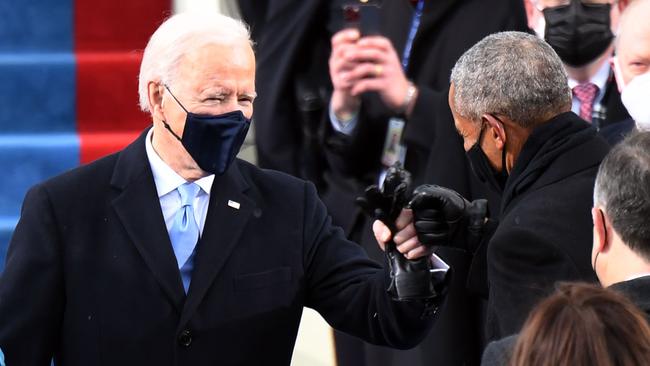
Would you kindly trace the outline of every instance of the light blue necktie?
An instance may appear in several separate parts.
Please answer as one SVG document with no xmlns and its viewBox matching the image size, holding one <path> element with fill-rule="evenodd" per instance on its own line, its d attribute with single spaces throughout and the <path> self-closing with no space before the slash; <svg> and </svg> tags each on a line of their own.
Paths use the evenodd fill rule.
<svg viewBox="0 0 650 366">
<path fill-rule="evenodd" d="M 181 207 L 177 212 L 171 228 L 169 232 L 170 238 L 182 279 L 183 284 L 186 294 L 189 288 L 193 267 L 194 257 L 193 253 L 199 238 L 199 228 L 194 215 L 193 202 L 201 187 L 194 183 L 185 183 L 177 188 L 181 199 Z"/>
</svg>

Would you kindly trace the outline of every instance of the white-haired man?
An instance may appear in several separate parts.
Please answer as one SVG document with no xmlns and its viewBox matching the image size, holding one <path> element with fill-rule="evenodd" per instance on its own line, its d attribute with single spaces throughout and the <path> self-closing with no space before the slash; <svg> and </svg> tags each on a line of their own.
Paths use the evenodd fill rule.
<svg viewBox="0 0 650 366">
<path fill-rule="evenodd" d="M 48 366 L 53 357 L 56 365 L 289 365 L 303 305 L 317 309 L 333 326 L 373 342 L 399 347 L 414 345 L 428 331 L 437 301 L 396 302 L 385 291 L 388 272 L 367 258 L 358 245 L 345 240 L 342 231 L 331 226 L 325 209 L 312 185 L 277 172 L 263 171 L 235 158 L 250 123 L 255 95 L 255 59 L 246 27 L 240 22 L 215 14 L 178 14 L 165 21 L 152 36 L 143 55 L 139 84 L 141 109 L 150 112 L 154 125 L 123 151 L 34 186 L 26 196 L 21 218 L 10 244 L 5 271 L 0 281 L 0 344 L 9 365 Z M 398 247 L 407 244 L 410 258 L 422 257 L 430 251 L 418 243 L 408 212 L 404 211 L 395 224 L 399 230 L 393 238 Z"/>
</svg>

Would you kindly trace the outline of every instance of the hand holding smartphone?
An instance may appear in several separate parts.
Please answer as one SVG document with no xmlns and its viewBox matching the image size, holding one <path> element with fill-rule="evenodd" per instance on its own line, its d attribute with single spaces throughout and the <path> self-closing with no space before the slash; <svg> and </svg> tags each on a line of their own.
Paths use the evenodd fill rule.
<svg viewBox="0 0 650 366">
<path fill-rule="evenodd" d="M 342 11 L 343 16 L 346 27 L 359 29 L 361 36 L 380 35 L 380 7 L 376 4 L 362 3 L 356 2 L 351 4 L 347 4 L 343 6 Z"/>
</svg>

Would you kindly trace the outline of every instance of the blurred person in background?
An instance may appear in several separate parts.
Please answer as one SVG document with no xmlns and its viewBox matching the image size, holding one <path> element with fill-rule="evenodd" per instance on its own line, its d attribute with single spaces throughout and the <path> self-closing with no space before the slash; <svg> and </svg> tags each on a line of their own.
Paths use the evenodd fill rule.
<svg viewBox="0 0 650 366">
<path fill-rule="evenodd" d="M 257 68 L 257 86 L 260 96 L 256 101 L 255 130 L 256 134 L 257 162 L 260 167 L 277 170 L 312 181 L 319 190 L 323 190 L 322 172 L 325 164 L 322 141 L 328 99 L 332 89 L 327 62 L 331 50 L 330 39 L 343 26 L 343 4 L 350 0 L 272 1 L 238 0 L 243 19 L 250 25 L 258 59 Z"/>
<path fill-rule="evenodd" d="M 568 82 L 572 92 L 572 111 L 599 129 L 630 118 L 621 101 L 621 97 L 609 61 L 614 49 L 614 33 L 617 29 L 619 14 L 630 0 L 524 0 L 529 27 L 541 38 L 546 40 L 562 59 L 569 77 Z"/>
<path fill-rule="evenodd" d="M 505 359 L 500 363 L 493 365 L 526 366 L 566 366 L 573 365 L 608 366 L 644 366 L 650 364 L 650 328 L 642 312 L 624 296 L 590 284 L 560 284 L 555 293 L 537 305 L 530 315 L 523 328 L 516 345 L 510 363 Z"/>
<path fill-rule="evenodd" d="M 592 267 L 602 285 L 625 295 L 645 313 L 646 318 L 650 321 L 650 225 L 648 225 L 650 218 L 650 132 L 642 132 L 634 135 L 615 146 L 605 158 L 599 168 L 594 191 L 594 204 L 591 211 L 593 224 L 593 241 L 591 257 Z M 487 348 L 483 357 L 483 365 L 502 365 L 501 360 L 509 358 L 517 339 L 515 335 L 490 344 Z"/>
<path fill-rule="evenodd" d="M 640 130 L 650 130 L 650 71 L 650 0 L 633 0 L 627 7 L 620 18 L 616 42 L 616 55 L 611 59 L 615 71 L 616 79 L 623 103 L 631 117 L 623 122 L 606 127 L 602 130 L 602 134 L 613 144 L 617 143 L 635 129 Z"/>
<path fill-rule="evenodd" d="M 385 169 L 398 161 L 412 173 L 415 184 L 426 182 L 444 182 L 471 197 L 473 193 L 483 197 L 480 187 L 471 192 L 469 186 L 469 169 L 460 140 L 455 131 L 447 100 L 450 70 L 463 52 L 488 34 L 504 30 L 526 30 L 524 8 L 519 0 L 482 0 L 387 0 L 382 2 L 369 2 L 365 6 L 380 5 L 375 26 L 368 26 L 374 13 L 360 11 L 359 26 L 345 29 L 333 35 L 329 71 L 333 86 L 324 134 L 327 163 L 322 175 L 326 186 L 320 191 L 334 222 L 342 226 L 349 238 L 359 241 L 373 259 L 381 260 L 381 253 L 372 244 L 371 220 L 352 204 L 368 185 L 381 183 Z M 478 301 L 465 291 L 466 273 L 469 258 L 462 253 L 442 247 L 437 253 L 456 269 L 446 306 L 429 337 L 417 349 L 406 352 L 396 352 L 369 345 L 337 334 L 339 365 L 373 365 L 476 364 L 480 356 L 482 328 Z M 432 150 L 438 151 L 436 164 L 428 164 Z"/>
</svg>

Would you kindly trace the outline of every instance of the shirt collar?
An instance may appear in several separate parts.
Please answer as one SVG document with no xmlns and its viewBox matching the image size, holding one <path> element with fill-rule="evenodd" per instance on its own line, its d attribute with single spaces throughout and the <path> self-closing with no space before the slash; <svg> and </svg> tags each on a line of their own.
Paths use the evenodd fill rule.
<svg viewBox="0 0 650 366">
<path fill-rule="evenodd" d="M 638 279 L 644 277 L 650 277 L 650 273 L 637 273 L 639 274 L 632 275 L 625 280 L 628 281 Z"/>
<path fill-rule="evenodd" d="M 153 136 L 153 127 L 147 133 L 145 141 L 146 152 L 152 171 L 157 192 L 159 198 L 175 190 L 181 185 L 187 182 L 186 180 L 177 173 L 166 163 L 161 159 L 153 147 L 151 140 Z M 202 191 L 209 195 L 214 179 L 214 173 L 205 177 L 199 179 L 193 182 L 200 186 Z"/>
<path fill-rule="evenodd" d="M 595 84 L 598 88 L 599 94 L 605 90 L 610 74 L 610 62 L 603 62 L 603 63 L 595 75 L 590 78 L 589 82 Z M 575 79 L 569 78 L 568 80 L 568 84 L 571 89 L 580 84 Z"/>
</svg>

